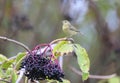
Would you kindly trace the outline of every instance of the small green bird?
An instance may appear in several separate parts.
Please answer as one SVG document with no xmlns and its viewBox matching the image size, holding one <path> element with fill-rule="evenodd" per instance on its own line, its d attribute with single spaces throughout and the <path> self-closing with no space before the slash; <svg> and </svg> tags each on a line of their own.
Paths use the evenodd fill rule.
<svg viewBox="0 0 120 83">
<path fill-rule="evenodd" d="M 75 27 L 71 25 L 69 21 L 65 20 L 62 21 L 63 24 L 62 29 L 64 32 L 65 33 L 69 36 L 71 37 L 72 36 L 78 34 L 76 33 L 80 33 L 80 31 L 75 28 Z"/>
</svg>

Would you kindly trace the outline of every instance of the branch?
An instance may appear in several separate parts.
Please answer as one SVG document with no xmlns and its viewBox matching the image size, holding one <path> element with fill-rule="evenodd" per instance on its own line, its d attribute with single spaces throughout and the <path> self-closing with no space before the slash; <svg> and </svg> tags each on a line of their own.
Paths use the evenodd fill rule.
<svg viewBox="0 0 120 83">
<path fill-rule="evenodd" d="M 56 42 L 63 41 L 69 41 L 73 43 L 75 41 L 71 38 L 70 38 L 64 37 L 66 38 L 61 38 L 54 40 L 51 42 L 49 43 L 51 44 L 58 43 Z"/>
<path fill-rule="evenodd" d="M 62 70 L 63 68 L 63 56 L 60 56 L 59 59 L 59 63 Z"/>
<path fill-rule="evenodd" d="M 16 83 L 20 83 L 20 82 L 24 75 L 25 69 L 23 67 L 20 71 L 20 75 L 19 75 L 17 80 Z"/>
<path fill-rule="evenodd" d="M 2 36 L 0 36 L 0 39 L 4 40 L 4 41 L 8 41 L 14 43 L 24 48 L 25 50 L 27 50 L 28 52 L 30 52 L 29 48 L 27 46 L 22 43 L 21 43 L 15 40 L 17 40 L 10 39 L 6 37 L 2 37 Z M 60 39 L 53 40 L 50 44 L 51 44 L 52 48 L 55 46 L 55 43 L 59 42 L 59 41 L 65 41 L 66 40 L 66 41 L 70 41 L 73 42 L 73 39 L 70 38 L 60 38 Z M 17 80 L 16 83 L 20 83 L 20 81 L 21 81 L 24 75 L 25 69 L 24 68 L 20 70 L 20 73 Z M 45 48 L 46 48 L 46 46 L 45 47 L 41 48 L 41 52 L 38 51 L 38 53 L 41 53 L 44 52 Z M 15 59 L 17 56 L 14 56 L 8 59 Z M 62 63 L 62 62 L 61 63 Z M 61 64 L 62 65 L 62 64 Z"/>
<path fill-rule="evenodd" d="M 5 41 L 8 41 L 16 44 L 22 47 L 29 52 L 30 52 L 30 50 L 27 46 L 22 43 L 12 39 L 10 39 L 6 37 L 0 36 L 0 40 L 1 39 Z"/>
<path fill-rule="evenodd" d="M 100 75 L 89 75 L 89 78 L 98 79 L 108 79 L 112 78 L 116 76 L 115 72 L 114 74 L 104 76 Z M 77 74 L 81 76 L 82 76 L 82 72 L 78 70 L 73 67 L 70 66 L 70 69 Z"/>
</svg>

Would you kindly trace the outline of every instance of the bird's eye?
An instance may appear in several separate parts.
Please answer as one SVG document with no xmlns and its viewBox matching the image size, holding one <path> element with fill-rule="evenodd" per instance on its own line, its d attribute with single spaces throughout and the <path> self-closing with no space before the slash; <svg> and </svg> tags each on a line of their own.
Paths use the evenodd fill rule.
<svg viewBox="0 0 120 83">
<path fill-rule="evenodd" d="M 61 22 L 65 24 L 69 22 L 67 20 L 63 20 L 65 21 L 63 21 Z"/>
<path fill-rule="evenodd" d="M 67 23 L 66 19 L 64 22 Z"/>
</svg>

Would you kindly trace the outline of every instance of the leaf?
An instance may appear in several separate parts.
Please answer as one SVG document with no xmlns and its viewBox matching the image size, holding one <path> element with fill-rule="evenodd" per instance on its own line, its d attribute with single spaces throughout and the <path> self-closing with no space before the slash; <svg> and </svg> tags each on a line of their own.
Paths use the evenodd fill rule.
<svg viewBox="0 0 120 83">
<path fill-rule="evenodd" d="M 66 53 L 74 51 L 73 50 L 72 44 L 65 44 L 61 46 L 57 51 L 59 51 L 63 53 Z"/>
<path fill-rule="evenodd" d="M 120 83 L 120 77 L 116 76 L 117 77 L 114 77 L 108 80 L 108 83 Z"/>
<path fill-rule="evenodd" d="M 1 77 L 1 78 L 5 78 L 6 81 L 13 81 L 10 83 L 16 83 L 17 75 L 17 74 L 13 68 L 8 68 L 5 72 L 5 69 Z M 0 81 L 0 83 L 1 83 L 1 82 Z"/>
<path fill-rule="evenodd" d="M 72 44 L 67 41 L 61 41 L 54 47 L 53 52 L 56 57 L 58 57 L 65 54 L 69 54 L 68 53 L 73 51 L 73 49 Z"/>
<path fill-rule="evenodd" d="M 17 73 L 16 75 L 15 69 L 12 74 L 12 83 L 16 83 L 17 77 Z"/>
<path fill-rule="evenodd" d="M 88 56 L 88 55 L 85 49 L 83 48 L 78 44 L 74 44 L 73 46 L 75 53 L 77 56 L 77 60 L 80 68 L 83 73 L 82 78 L 84 80 L 86 80 L 87 79 L 89 75 L 90 63 Z"/>
<path fill-rule="evenodd" d="M 19 70 L 19 66 L 20 67 L 22 61 L 26 56 L 25 55 L 19 59 L 19 62 L 18 60 L 15 66 L 15 69 L 18 70 Z"/>
<path fill-rule="evenodd" d="M 3 76 L 3 71 L 1 67 L 0 68 L 0 78 L 4 77 Z"/>
<path fill-rule="evenodd" d="M 15 62 L 16 62 L 15 67 L 16 70 L 18 70 L 20 66 L 23 59 L 25 58 L 26 52 L 20 52 L 19 54 L 18 52 Z"/>
<path fill-rule="evenodd" d="M 8 60 L 7 57 L 1 54 L 0 55 L 0 62 L 4 62 L 4 61 Z"/>
<path fill-rule="evenodd" d="M 84 80 L 88 79 L 89 73 L 84 73 L 83 71 L 82 76 L 82 80 Z"/>
<path fill-rule="evenodd" d="M 66 79 L 61 79 L 64 81 L 61 83 L 70 83 L 70 81 Z"/>
<path fill-rule="evenodd" d="M 12 65 L 15 60 L 13 59 L 9 59 L 11 60 L 7 59 L 9 60 L 3 62 L 1 66 L 3 69 L 6 69 L 10 67 L 11 65 L 11 63 Z"/>
<path fill-rule="evenodd" d="M 9 82 L 12 72 L 13 72 L 13 68 L 9 68 L 5 70 L 1 68 L 0 73 L 0 78 L 5 78 L 7 82 L 8 80 Z"/>
<path fill-rule="evenodd" d="M 70 83 L 70 81 L 66 79 L 62 79 L 63 82 L 55 81 L 58 83 Z"/>
<path fill-rule="evenodd" d="M 68 43 L 68 41 L 61 41 L 54 47 L 53 52 L 53 53 L 57 51 L 61 46 Z"/>
<path fill-rule="evenodd" d="M 22 52 L 18 53 L 15 61 L 16 63 L 19 62 L 20 59 L 26 55 L 26 52 Z"/>
<path fill-rule="evenodd" d="M 8 75 L 11 75 L 12 71 L 13 73 L 13 68 L 8 68 L 6 71 L 7 76 Z"/>
<path fill-rule="evenodd" d="M 58 81 L 55 80 L 51 80 L 47 79 L 47 83 L 53 83 Z"/>
</svg>

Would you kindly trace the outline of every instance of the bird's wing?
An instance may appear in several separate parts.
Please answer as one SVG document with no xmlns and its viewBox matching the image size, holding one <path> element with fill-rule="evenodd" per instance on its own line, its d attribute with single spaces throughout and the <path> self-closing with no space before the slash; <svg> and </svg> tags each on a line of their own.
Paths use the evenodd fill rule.
<svg viewBox="0 0 120 83">
<path fill-rule="evenodd" d="M 70 30 L 77 32 L 81 32 L 72 26 L 68 26 L 70 27 Z"/>
</svg>

